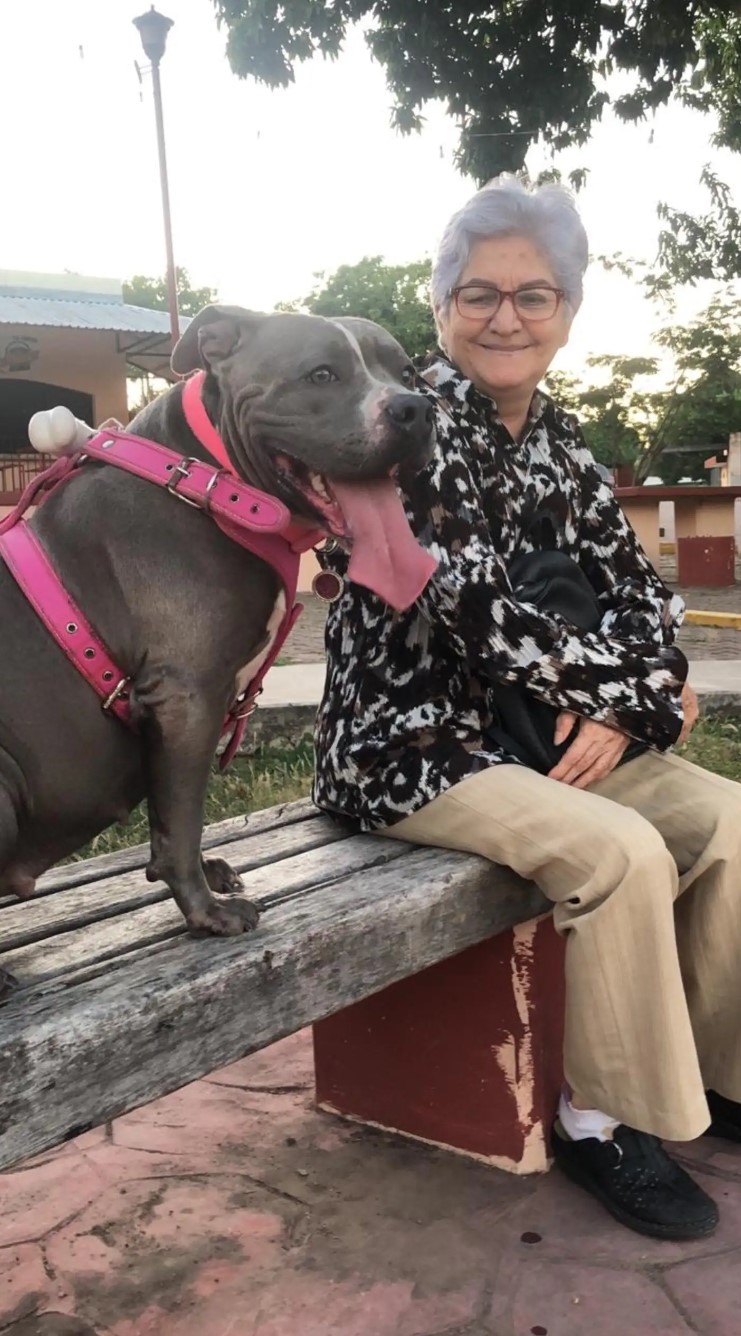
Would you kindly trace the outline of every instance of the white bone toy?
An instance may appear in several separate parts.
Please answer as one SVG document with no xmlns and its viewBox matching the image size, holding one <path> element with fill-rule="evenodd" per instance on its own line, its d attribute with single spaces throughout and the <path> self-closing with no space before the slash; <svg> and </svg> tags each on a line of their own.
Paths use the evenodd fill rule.
<svg viewBox="0 0 741 1336">
<path fill-rule="evenodd" d="M 57 406 L 52 409 L 35 413 L 30 420 L 28 430 L 29 440 L 34 449 L 41 453 L 48 454 L 58 458 L 64 454 L 82 448 L 87 440 L 96 433 L 94 429 L 75 417 L 69 409 L 63 406 Z"/>
</svg>

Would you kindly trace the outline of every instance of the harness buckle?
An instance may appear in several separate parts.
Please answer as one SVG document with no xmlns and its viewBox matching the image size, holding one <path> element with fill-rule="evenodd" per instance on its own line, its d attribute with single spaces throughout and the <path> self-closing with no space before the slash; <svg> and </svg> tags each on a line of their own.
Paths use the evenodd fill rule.
<svg viewBox="0 0 741 1336">
<path fill-rule="evenodd" d="M 204 509 L 208 515 L 211 510 L 211 494 L 221 478 L 222 469 L 217 469 L 213 473 L 206 486 L 205 492 Z"/>
<path fill-rule="evenodd" d="M 188 466 L 200 462 L 194 457 L 183 457 L 173 469 L 172 475 L 166 484 L 166 490 L 183 503 L 198 509 L 202 509 L 200 503 L 182 495 L 177 489 L 180 480 L 190 478 L 191 472 Z"/>
<path fill-rule="evenodd" d="M 235 721 L 245 720 L 249 719 L 258 707 L 258 697 L 263 693 L 264 689 L 261 685 L 254 694 L 249 696 L 243 703 L 241 708 L 237 709 L 231 716 Z"/>
<path fill-rule="evenodd" d="M 108 712 L 113 706 L 123 695 L 130 682 L 130 678 L 124 677 L 117 684 L 111 692 L 103 701 L 101 707 L 104 712 Z"/>
</svg>

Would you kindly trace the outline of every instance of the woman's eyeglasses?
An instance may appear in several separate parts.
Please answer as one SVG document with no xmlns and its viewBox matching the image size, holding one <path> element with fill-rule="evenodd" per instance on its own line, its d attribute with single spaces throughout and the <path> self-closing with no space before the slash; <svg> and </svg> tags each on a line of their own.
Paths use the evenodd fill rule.
<svg viewBox="0 0 741 1336">
<path fill-rule="evenodd" d="M 497 286 L 478 283 L 468 283 L 452 289 L 450 295 L 454 299 L 457 311 L 462 318 L 482 320 L 490 319 L 497 313 L 505 300 L 511 301 L 514 309 L 522 319 L 533 321 L 551 319 L 566 296 L 564 290 L 549 285 L 525 286 L 512 291 L 501 290 Z"/>
</svg>

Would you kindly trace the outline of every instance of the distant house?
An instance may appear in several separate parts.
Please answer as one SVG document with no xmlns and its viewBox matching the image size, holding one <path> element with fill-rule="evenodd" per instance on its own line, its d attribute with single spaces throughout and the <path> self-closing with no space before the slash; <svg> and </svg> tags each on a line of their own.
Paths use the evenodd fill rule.
<svg viewBox="0 0 741 1336">
<path fill-rule="evenodd" d="M 0 270 L 0 507 L 14 503 L 31 475 L 44 466 L 44 460 L 30 449 L 27 433 L 28 421 L 35 411 L 64 404 L 77 416 L 95 425 L 110 416 L 127 421 L 126 364 L 131 364 L 154 374 L 166 373 L 171 349 L 169 314 L 126 304 L 118 280 L 66 274 L 50 275 Z"/>
</svg>

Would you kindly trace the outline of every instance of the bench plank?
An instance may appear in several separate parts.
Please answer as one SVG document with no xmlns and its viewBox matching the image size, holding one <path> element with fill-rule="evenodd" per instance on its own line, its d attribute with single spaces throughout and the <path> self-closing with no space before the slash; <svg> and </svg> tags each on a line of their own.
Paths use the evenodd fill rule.
<svg viewBox="0 0 741 1336">
<path fill-rule="evenodd" d="M 128 911 L 169 899 L 170 894 L 164 883 L 147 883 L 142 867 L 56 891 L 24 903 L 16 902 L 0 915 L 0 941 L 3 951 L 9 951 L 26 944 L 97 921 L 111 918 Z M 346 839 L 346 833 L 325 816 L 314 815 L 313 819 L 241 837 L 225 845 L 208 845 L 211 856 L 224 856 L 240 874 L 264 865 L 270 865 L 290 856 Z M 1 956 L 0 965 L 11 970 Z"/>
<path fill-rule="evenodd" d="M 321 894 L 299 895 L 269 910 L 255 935 L 238 939 L 197 941 L 183 935 L 166 950 L 144 954 L 131 965 L 66 989 L 60 984 L 22 991 L 0 1009 L 0 1169 L 41 1151 L 83 1130 L 148 1102 L 524 920 L 544 912 L 548 903 L 532 885 L 476 856 L 394 845 L 403 855 L 369 875 L 365 868 L 322 888 Z"/>
<path fill-rule="evenodd" d="M 69 973 L 79 968 L 82 962 L 88 972 L 91 966 L 110 963 L 113 958 L 187 934 L 181 913 L 167 891 L 165 899 L 120 914 L 113 918 L 105 916 L 68 931 L 62 918 L 62 930 L 0 954 L 0 967 L 13 975 L 22 987 L 29 987 Z M 404 849 L 398 842 L 380 841 L 371 836 L 356 836 L 328 849 L 326 840 L 317 848 L 302 849 L 291 857 L 277 855 L 280 861 L 267 861 L 245 875 L 245 894 L 263 904 L 269 912 L 270 907 L 300 893 L 313 893 L 353 872 L 378 866 L 402 855 Z M 288 849 L 297 842 L 297 833 L 282 831 L 276 832 Z M 268 837 L 264 836 L 254 842 L 263 845 Z M 59 894 L 60 901 L 66 899 L 69 893 Z"/>
<path fill-rule="evenodd" d="M 287 877 L 284 887 L 277 893 L 274 889 L 269 867 L 250 874 L 265 879 L 265 885 L 259 894 L 259 888 L 249 885 L 250 894 L 269 910 L 274 903 L 284 903 L 301 895 L 321 892 L 325 886 L 343 875 L 343 870 L 357 870 L 362 867 L 367 871 L 395 860 L 406 852 L 406 847 L 399 842 L 373 840 L 373 854 L 363 855 L 356 849 L 352 857 L 347 843 L 333 846 L 330 852 L 329 873 L 326 856 L 320 864 L 320 876 L 309 864 L 311 858 L 322 858 L 322 852 L 303 856 L 303 864 L 294 881 Z M 94 962 L 82 957 L 65 973 L 43 982 L 42 986 L 45 996 L 53 989 L 68 991 L 71 986 L 104 976 L 108 979 L 114 970 L 126 970 L 140 959 L 178 949 L 180 938 L 174 935 L 150 944 L 138 946 L 117 955 Z M 3 1011 L 0 1007 L 0 1031 L 2 1026 Z M 363 836 L 356 839 L 368 840 L 373 837 Z"/>
</svg>

